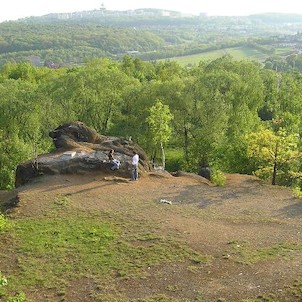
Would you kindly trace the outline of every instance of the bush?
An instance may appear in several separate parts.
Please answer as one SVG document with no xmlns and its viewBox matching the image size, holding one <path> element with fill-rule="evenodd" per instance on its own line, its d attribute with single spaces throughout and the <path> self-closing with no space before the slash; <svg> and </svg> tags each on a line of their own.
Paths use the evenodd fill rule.
<svg viewBox="0 0 302 302">
<path fill-rule="evenodd" d="M 24 293 L 22 292 L 18 293 L 16 296 L 12 297 L 9 297 L 6 302 L 22 302 L 26 301 L 26 298 Z"/>
<path fill-rule="evenodd" d="M 302 197 L 302 192 L 300 187 L 293 187 L 292 190 L 295 198 L 297 199 L 301 199 Z"/>
<path fill-rule="evenodd" d="M 173 172 L 178 171 L 183 169 L 183 153 L 181 150 L 177 150 L 173 149 L 174 150 L 167 150 L 166 153 L 166 158 L 165 169 L 170 172 Z"/>
<path fill-rule="evenodd" d="M 0 287 L 6 286 L 8 282 L 7 283 L 7 278 L 5 276 L 4 277 L 0 271 Z"/>
<path fill-rule="evenodd" d="M 212 182 L 218 186 L 223 186 L 225 185 L 226 177 L 225 175 L 221 170 L 217 169 L 213 169 L 212 172 L 211 178 Z"/>
</svg>

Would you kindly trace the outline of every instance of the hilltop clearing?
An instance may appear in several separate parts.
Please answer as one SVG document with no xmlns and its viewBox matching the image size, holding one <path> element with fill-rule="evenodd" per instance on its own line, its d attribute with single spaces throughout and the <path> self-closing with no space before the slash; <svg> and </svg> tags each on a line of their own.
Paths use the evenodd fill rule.
<svg viewBox="0 0 302 302">
<path fill-rule="evenodd" d="M 6 287 L 6 295 L 13 295 L 15 291 L 24 291 L 28 301 L 70 301 L 74 302 L 107 301 L 151 301 L 302 301 L 302 275 L 301 271 L 302 253 L 302 202 L 293 198 L 290 189 L 267 185 L 253 176 L 233 174 L 228 176 L 225 187 L 214 186 L 201 177 L 186 176 L 174 177 L 167 173 L 153 172 L 135 181 L 115 176 L 113 171 L 109 176 L 96 173 L 89 175 L 64 175 L 44 176 L 11 192 L 2 192 L 0 196 L 2 206 L 9 201 L 18 205 L 7 210 L 13 227 L 0 235 L 1 264 L 0 271 L 9 278 L 10 287 Z"/>
</svg>

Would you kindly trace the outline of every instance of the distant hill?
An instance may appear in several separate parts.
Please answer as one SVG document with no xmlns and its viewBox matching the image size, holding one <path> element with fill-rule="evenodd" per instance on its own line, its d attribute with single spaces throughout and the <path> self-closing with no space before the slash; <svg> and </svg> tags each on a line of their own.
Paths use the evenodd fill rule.
<svg viewBox="0 0 302 302">
<path fill-rule="evenodd" d="M 280 35 L 294 35 L 300 30 L 302 22 L 302 15 L 274 14 L 264 14 L 239 17 L 217 17 L 207 16 L 203 14 L 199 16 L 183 15 L 179 12 L 157 9 L 145 9 L 125 11 L 108 11 L 104 9 L 58 14 L 50 14 L 39 17 L 31 17 L 13 21 L 0 23 L 0 66 L 10 62 L 21 62 L 30 61 L 36 65 L 59 66 L 82 64 L 88 60 L 98 57 L 108 57 L 112 59 L 119 59 L 125 55 L 135 55 L 144 60 L 154 60 L 200 54 L 206 52 L 235 47 L 246 47 L 251 41 L 260 44 L 267 58 L 271 42 L 270 38 Z"/>
</svg>

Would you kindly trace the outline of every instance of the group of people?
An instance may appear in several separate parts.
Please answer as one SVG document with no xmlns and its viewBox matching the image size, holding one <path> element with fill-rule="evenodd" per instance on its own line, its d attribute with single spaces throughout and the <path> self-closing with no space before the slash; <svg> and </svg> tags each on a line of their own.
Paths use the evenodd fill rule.
<svg viewBox="0 0 302 302">
<path fill-rule="evenodd" d="M 137 152 L 133 151 L 133 154 L 131 162 L 132 167 L 131 172 L 131 178 L 133 181 L 138 180 L 138 172 L 139 154 L 138 156 Z M 115 170 L 119 169 L 121 163 L 120 162 L 120 161 L 115 158 L 114 157 L 114 151 L 115 150 L 111 149 L 108 154 L 108 158 L 110 163 L 111 163 L 111 170 Z"/>
</svg>

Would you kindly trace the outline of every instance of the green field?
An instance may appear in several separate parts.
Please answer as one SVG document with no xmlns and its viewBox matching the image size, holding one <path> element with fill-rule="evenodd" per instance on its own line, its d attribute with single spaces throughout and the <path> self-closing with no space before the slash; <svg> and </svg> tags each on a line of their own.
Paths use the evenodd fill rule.
<svg viewBox="0 0 302 302">
<path fill-rule="evenodd" d="M 223 56 L 226 55 L 230 55 L 236 60 L 246 60 L 244 59 L 253 60 L 258 62 L 262 62 L 269 56 L 255 49 L 250 48 L 246 47 L 237 47 L 235 48 L 228 48 L 212 51 L 202 53 L 193 55 L 177 57 L 170 58 L 173 60 L 176 60 L 179 64 L 184 65 L 182 66 L 193 64 L 197 64 L 201 61 L 209 60 L 213 60 Z"/>
</svg>

